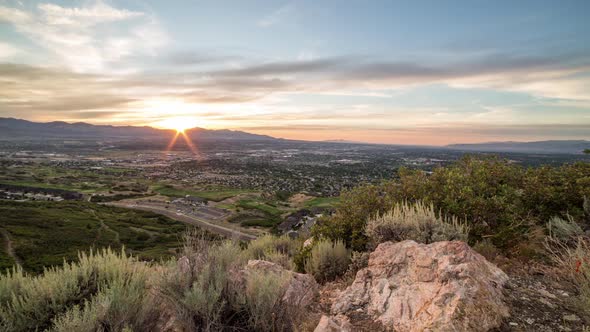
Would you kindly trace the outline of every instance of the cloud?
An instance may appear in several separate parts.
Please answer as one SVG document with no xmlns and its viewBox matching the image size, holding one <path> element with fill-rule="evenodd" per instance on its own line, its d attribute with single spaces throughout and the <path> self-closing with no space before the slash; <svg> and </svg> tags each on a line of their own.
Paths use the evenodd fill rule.
<svg viewBox="0 0 590 332">
<path fill-rule="evenodd" d="M 334 57 L 332 58 L 327 58 L 312 60 L 287 61 L 275 62 L 270 62 L 252 65 L 241 68 L 230 69 L 211 72 L 209 74 L 213 76 L 226 76 L 230 77 L 255 76 L 282 76 L 292 74 L 304 74 L 327 73 L 337 71 L 340 69 L 345 69 L 348 62 L 347 58 L 341 57 Z"/>
<path fill-rule="evenodd" d="M 455 63 L 425 65 L 406 61 L 378 61 L 365 57 L 353 56 L 327 57 L 308 60 L 260 62 L 245 62 L 234 68 L 208 69 L 192 74 L 206 81 L 212 86 L 222 86 L 229 82 L 239 82 L 239 79 L 248 78 L 243 88 L 247 90 L 251 82 L 281 82 L 273 92 L 289 92 L 338 93 L 352 89 L 365 89 L 377 94 L 381 91 L 421 85 L 444 84 L 458 88 L 486 88 L 530 93 L 541 97 L 589 100 L 590 96 L 586 93 L 590 78 L 590 56 L 576 53 L 539 56 L 520 56 L 505 54 L 486 55 Z M 232 89 L 238 88 L 237 84 L 232 84 Z"/>
<path fill-rule="evenodd" d="M 3 59 L 13 58 L 15 56 L 19 54 L 22 54 L 23 52 L 22 50 L 10 44 L 6 43 L 0 42 L 0 60 Z"/>
<path fill-rule="evenodd" d="M 287 3 L 274 11 L 268 15 L 258 21 L 257 24 L 260 27 L 267 28 L 277 24 L 284 20 L 294 9 L 294 5 L 290 3 Z"/>
<path fill-rule="evenodd" d="M 14 24 L 21 24 L 29 21 L 33 18 L 27 12 L 14 8 L 5 7 L 0 5 L 0 22 L 6 22 Z"/>
<path fill-rule="evenodd" d="M 80 72 L 101 72 L 109 69 L 109 63 L 118 61 L 130 55 L 145 54 L 152 54 L 166 43 L 167 38 L 156 19 L 144 13 L 115 8 L 100 1 L 95 1 L 84 7 L 64 7 L 53 4 L 41 4 L 27 12 L 20 9 L 0 6 L 0 21 L 11 23 L 16 31 L 47 51 L 53 56 L 53 63 L 65 66 Z M 37 60 L 47 62 L 46 56 Z"/>
<path fill-rule="evenodd" d="M 82 27 L 90 26 L 103 23 L 126 20 L 132 18 L 143 16 L 145 13 L 129 11 L 124 9 L 120 10 L 109 6 L 100 1 L 98 1 L 91 6 L 86 8 L 68 8 L 53 4 L 39 4 L 38 8 L 46 23 L 53 26 L 64 25 L 69 25 L 77 28 Z"/>
</svg>

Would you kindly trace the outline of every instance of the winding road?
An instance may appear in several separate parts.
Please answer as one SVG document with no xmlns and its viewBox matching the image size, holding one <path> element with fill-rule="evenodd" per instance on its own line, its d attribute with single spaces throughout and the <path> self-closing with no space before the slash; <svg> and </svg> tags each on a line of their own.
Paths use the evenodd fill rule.
<svg viewBox="0 0 590 332">
<path fill-rule="evenodd" d="M 177 212 L 171 211 L 167 209 L 154 206 L 150 206 L 117 202 L 113 202 L 111 203 L 105 203 L 105 205 L 147 211 L 157 213 L 168 217 L 172 219 L 203 228 L 209 231 L 231 238 L 236 238 L 242 240 L 253 240 L 257 238 L 256 236 L 249 234 L 230 228 L 215 224 L 192 216 Z"/>
</svg>

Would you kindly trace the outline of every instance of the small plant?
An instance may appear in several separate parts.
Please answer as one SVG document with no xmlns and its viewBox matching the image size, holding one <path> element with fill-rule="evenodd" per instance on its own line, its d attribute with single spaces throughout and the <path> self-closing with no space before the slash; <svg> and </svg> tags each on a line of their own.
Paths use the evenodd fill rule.
<svg viewBox="0 0 590 332">
<path fill-rule="evenodd" d="M 552 240 L 552 246 L 549 247 L 553 259 L 560 269 L 575 285 L 578 291 L 577 303 L 586 316 L 590 319 L 590 240 L 585 237 L 578 237 L 575 241 L 575 245 L 569 246 L 563 243 Z"/>
<path fill-rule="evenodd" d="M 496 257 L 498 256 L 499 252 L 498 248 L 494 246 L 494 244 L 488 239 L 483 239 L 483 240 L 476 243 L 473 247 L 474 250 L 483 256 L 489 261 L 493 262 Z"/>
<path fill-rule="evenodd" d="M 465 224 L 459 222 L 455 217 L 447 218 L 437 216 L 432 205 L 427 205 L 421 202 L 413 204 L 405 203 L 396 204 L 394 208 L 382 215 L 369 219 L 366 226 L 365 231 L 367 235 L 374 245 L 388 241 L 392 241 L 396 242 L 406 240 L 413 240 L 418 242 L 427 244 L 439 241 L 452 240 L 456 240 L 467 241 L 468 237 L 469 229 Z"/>
<path fill-rule="evenodd" d="M 366 252 L 358 252 L 354 251 L 356 252 L 352 252 L 350 263 L 347 270 L 345 274 L 345 279 L 351 284 L 354 280 L 358 271 L 362 269 L 367 267 L 369 261 L 370 253 Z"/>
<path fill-rule="evenodd" d="M 561 241 L 568 242 L 576 239 L 580 236 L 584 234 L 584 232 L 580 226 L 575 222 L 572 217 L 568 215 L 566 219 L 558 217 L 552 217 L 547 224 L 548 231 L 550 237 L 556 240 Z"/>
<path fill-rule="evenodd" d="M 313 276 L 319 282 L 324 282 L 332 280 L 339 276 L 343 275 L 346 271 L 350 262 L 350 255 L 343 241 L 339 240 L 333 241 L 324 239 L 317 242 L 311 250 L 310 256 L 305 263 L 305 271 Z"/>
</svg>

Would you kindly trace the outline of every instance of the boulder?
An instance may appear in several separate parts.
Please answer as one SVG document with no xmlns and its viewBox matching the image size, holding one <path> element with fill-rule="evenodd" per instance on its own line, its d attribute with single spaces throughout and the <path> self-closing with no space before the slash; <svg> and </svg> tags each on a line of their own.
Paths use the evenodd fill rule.
<svg viewBox="0 0 590 332">
<path fill-rule="evenodd" d="M 344 315 L 330 316 L 323 315 L 320 320 L 317 326 L 314 330 L 314 332 L 352 332 L 352 327 L 348 318 Z"/>
<path fill-rule="evenodd" d="M 267 273 L 283 274 L 284 273 L 290 276 L 283 298 L 284 302 L 290 305 L 297 306 L 306 306 L 311 305 L 319 294 L 319 286 L 313 277 L 310 275 L 298 273 L 288 270 L 277 264 L 262 260 L 249 260 L 243 272 L 247 274 L 253 271 Z"/>
<path fill-rule="evenodd" d="M 368 266 L 358 272 L 352 285 L 336 297 L 331 309 L 333 315 L 349 314 L 355 312 L 362 312 L 381 324 L 387 329 L 398 331 L 485 331 L 498 327 L 509 314 L 508 308 L 504 302 L 502 288 L 508 278 L 506 274 L 470 248 L 466 243 L 458 241 L 437 242 L 429 245 L 419 244 L 413 241 L 404 241 L 399 243 L 388 242 L 380 244 L 370 256 Z"/>
</svg>

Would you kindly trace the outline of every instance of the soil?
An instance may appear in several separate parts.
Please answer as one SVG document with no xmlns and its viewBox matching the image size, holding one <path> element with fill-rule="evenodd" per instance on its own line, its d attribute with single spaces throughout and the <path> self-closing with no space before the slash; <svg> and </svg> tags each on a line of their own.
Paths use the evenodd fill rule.
<svg viewBox="0 0 590 332">
<path fill-rule="evenodd" d="M 510 280 L 505 288 L 506 301 L 510 309 L 511 316 L 498 331 L 536 331 L 540 332 L 551 331 L 590 331 L 590 323 L 581 311 L 580 307 L 576 303 L 576 292 L 574 286 L 568 282 L 559 278 L 559 272 L 553 268 L 541 265 L 526 266 L 526 271 L 509 271 Z"/>
</svg>

